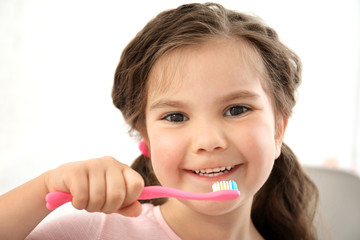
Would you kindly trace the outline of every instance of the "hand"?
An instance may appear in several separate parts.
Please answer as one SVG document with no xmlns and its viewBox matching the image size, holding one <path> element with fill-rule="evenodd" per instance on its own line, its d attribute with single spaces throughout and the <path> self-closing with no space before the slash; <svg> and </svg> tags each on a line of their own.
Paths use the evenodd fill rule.
<svg viewBox="0 0 360 240">
<path fill-rule="evenodd" d="M 65 164 L 53 170 L 47 171 L 45 179 L 45 183 L 49 192 L 60 191 L 71 193 L 73 197 L 72 204 L 76 209 L 84 209 L 90 212 L 119 213 L 128 216 L 138 216 L 142 209 L 141 205 L 137 200 L 144 186 L 144 182 L 141 176 L 135 171 L 126 165 L 119 162 L 110 156 L 84 161 Z"/>
</svg>

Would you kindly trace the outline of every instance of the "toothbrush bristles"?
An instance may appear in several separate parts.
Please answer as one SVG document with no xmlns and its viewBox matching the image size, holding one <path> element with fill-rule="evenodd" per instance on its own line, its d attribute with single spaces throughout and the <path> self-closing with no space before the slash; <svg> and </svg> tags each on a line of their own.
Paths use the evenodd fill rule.
<svg viewBox="0 0 360 240">
<path fill-rule="evenodd" d="M 232 180 L 228 180 L 230 181 L 223 181 L 215 182 L 212 186 L 213 191 L 228 190 L 238 190 L 238 188 L 236 182 Z"/>
</svg>

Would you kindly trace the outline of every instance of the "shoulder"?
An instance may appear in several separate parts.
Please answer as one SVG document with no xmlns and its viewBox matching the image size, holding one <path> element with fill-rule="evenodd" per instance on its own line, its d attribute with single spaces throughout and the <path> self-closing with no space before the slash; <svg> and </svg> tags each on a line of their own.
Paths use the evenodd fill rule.
<svg viewBox="0 0 360 240">
<path fill-rule="evenodd" d="M 158 206 L 156 207 L 150 204 L 143 204 L 143 209 L 142 214 L 138 217 L 133 218 L 124 216 L 119 214 L 112 214 L 94 213 L 82 212 L 63 216 L 57 219 L 50 220 L 38 226 L 29 236 L 26 240 L 39 239 L 99 239 L 114 240 L 120 237 L 124 239 L 152 239 L 156 240 L 167 239 L 178 239 L 163 219 Z"/>
</svg>

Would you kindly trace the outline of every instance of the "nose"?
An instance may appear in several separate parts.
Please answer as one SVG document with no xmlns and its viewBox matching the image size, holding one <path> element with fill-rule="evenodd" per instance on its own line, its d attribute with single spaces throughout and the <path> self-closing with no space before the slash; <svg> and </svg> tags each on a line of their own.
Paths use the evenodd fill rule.
<svg viewBox="0 0 360 240">
<path fill-rule="evenodd" d="M 217 122 L 211 121 L 208 119 L 197 123 L 199 124 L 194 124 L 192 134 L 192 139 L 193 151 L 197 153 L 202 152 L 212 152 L 218 150 L 223 150 L 227 148 L 228 142 L 226 136 L 226 132 L 224 126 Z"/>
</svg>

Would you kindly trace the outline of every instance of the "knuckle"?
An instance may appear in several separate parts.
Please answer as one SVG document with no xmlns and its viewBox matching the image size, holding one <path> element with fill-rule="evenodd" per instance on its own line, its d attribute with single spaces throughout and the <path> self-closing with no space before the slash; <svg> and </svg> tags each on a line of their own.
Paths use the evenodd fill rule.
<svg viewBox="0 0 360 240">
<path fill-rule="evenodd" d="M 74 207 L 75 208 L 79 210 L 86 209 L 88 204 L 88 197 L 81 195 L 83 196 L 77 196 L 73 198 L 72 204 Z"/>
<path fill-rule="evenodd" d="M 90 199 L 90 204 L 88 204 L 94 207 L 92 208 L 96 208 L 101 209 L 102 205 L 103 207 L 104 202 L 104 198 L 100 196 L 95 196 Z"/>
<path fill-rule="evenodd" d="M 103 168 L 103 164 L 101 158 L 95 158 L 88 161 L 88 167 L 91 169 L 101 169 Z"/>
<path fill-rule="evenodd" d="M 107 214 L 117 212 L 121 207 L 123 203 L 124 199 L 123 194 L 122 194 L 118 192 L 116 193 L 112 193 L 107 196 L 107 200 L 105 205 L 104 206 L 102 210 L 102 212 L 107 213 Z"/>
<path fill-rule="evenodd" d="M 132 190 L 140 192 L 143 188 L 145 184 L 144 181 L 144 180 L 141 175 L 134 171 L 133 174 L 133 181 L 131 181 L 131 186 Z"/>
<path fill-rule="evenodd" d="M 89 168 L 98 169 L 103 169 L 107 167 L 116 165 L 120 163 L 115 158 L 108 156 L 104 156 L 106 157 L 96 158 L 89 160 Z"/>
<path fill-rule="evenodd" d="M 137 189 L 141 189 L 142 190 L 144 186 L 145 185 L 144 180 L 141 176 L 139 176 L 138 181 L 135 182 L 135 186 L 133 186 Z"/>
<path fill-rule="evenodd" d="M 124 199 L 124 195 L 120 192 L 116 191 L 116 192 L 109 193 L 108 195 L 107 202 L 111 204 L 112 205 L 121 205 L 121 203 L 122 203 Z"/>
<path fill-rule="evenodd" d="M 110 156 L 105 156 L 101 158 L 98 159 L 103 162 L 105 162 L 103 161 L 110 162 L 111 163 L 116 161 L 116 162 L 118 161 L 114 158 Z"/>
<path fill-rule="evenodd" d="M 110 209 L 104 208 L 102 211 L 103 213 L 108 214 L 109 214 L 116 212 Z"/>
<path fill-rule="evenodd" d="M 64 181 L 74 182 L 76 179 L 80 179 L 82 177 L 86 175 L 86 173 L 83 168 L 77 165 L 76 165 L 66 169 L 65 169 L 62 176 L 63 176 Z"/>
<path fill-rule="evenodd" d="M 111 156 L 104 156 L 100 159 L 109 160 L 111 161 L 116 160 Z"/>
</svg>

